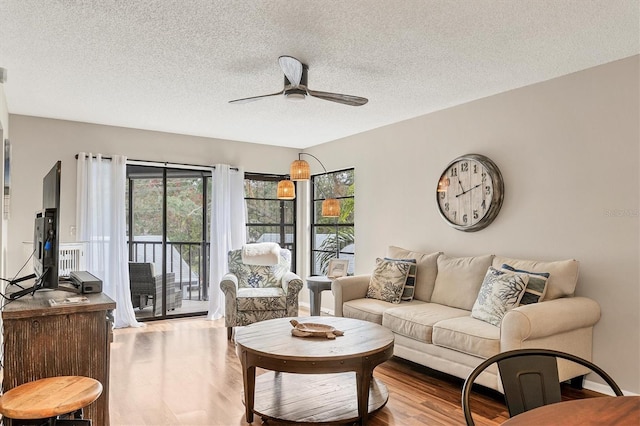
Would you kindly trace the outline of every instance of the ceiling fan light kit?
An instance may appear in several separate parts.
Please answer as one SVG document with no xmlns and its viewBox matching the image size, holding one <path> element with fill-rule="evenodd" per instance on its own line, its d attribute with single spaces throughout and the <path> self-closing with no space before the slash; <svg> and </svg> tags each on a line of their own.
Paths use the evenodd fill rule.
<svg viewBox="0 0 640 426">
<path fill-rule="evenodd" d="M 356 96 L 350 95 L 310 90 L 307 84 L 308 70 L 308 66 L 297 59 L 290 56 L 279 56 L 278 62 L 284 74 L 284 87 L 282 91 L 275 93 L 231 100 L 229 103 L 246 103 L 255 101 L 269 97 L 284 95 L 285 99 L 296 102 L 304 100 L 307 96 L 351 106 L 361 106 L 367 103 L 368 99 Z"/>
</svg>

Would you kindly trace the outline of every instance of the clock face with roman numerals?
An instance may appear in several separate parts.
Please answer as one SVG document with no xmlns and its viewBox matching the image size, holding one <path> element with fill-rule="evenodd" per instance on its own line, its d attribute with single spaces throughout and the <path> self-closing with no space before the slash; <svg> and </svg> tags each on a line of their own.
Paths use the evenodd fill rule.
<svg viewBox="0 0 640 426">
<path fill-rule="evenodd" d="M 504 187 L 501 173 L 493 161 L 486 157 L 478 154 L 468 154 L 455 159 L 446 167 L 439 180 L 436 194 L 440 214 L 447 223 L 456 229 L 469 232 L 481 230 L 490 224 L 496 217 L 501 207 L 503 199 Z"/>
</svg>

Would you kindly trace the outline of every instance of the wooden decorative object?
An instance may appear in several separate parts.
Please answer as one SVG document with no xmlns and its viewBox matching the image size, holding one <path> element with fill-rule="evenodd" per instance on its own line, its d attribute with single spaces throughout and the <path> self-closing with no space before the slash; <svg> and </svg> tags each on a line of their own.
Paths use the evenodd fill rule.
<svg viewBox="0 0 640 426">
<path fill-rule="evenodd" d="M 324 337 L 328 339 L 334 339 L 338 336 L 343 336 L 345 332 L 336 329 L 333 327 L 325 324 L 313 323 L 301 323 L 294 319 L 289 322 L 295 327 L 291 330 L 291 335 L 298 337 Z"/>
</svg>

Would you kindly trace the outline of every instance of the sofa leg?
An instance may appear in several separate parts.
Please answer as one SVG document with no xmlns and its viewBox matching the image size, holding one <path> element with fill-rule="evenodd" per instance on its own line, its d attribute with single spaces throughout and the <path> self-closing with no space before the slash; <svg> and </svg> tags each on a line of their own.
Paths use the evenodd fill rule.
<svg viewBox="0 0 640 426">
<path fill-rule="evenodd" d="M 575 389 L 580 390 L 582 390 L 583 389 L 584 375 L 583 375 L 572 378 L 570 381 L 570 386 Z"/>
<path fill-rule="evenodd" d="M 231 340 L 233 332 L 233 327 L 227 327 L 227 339 L 230 340 Z"/>
</svg>

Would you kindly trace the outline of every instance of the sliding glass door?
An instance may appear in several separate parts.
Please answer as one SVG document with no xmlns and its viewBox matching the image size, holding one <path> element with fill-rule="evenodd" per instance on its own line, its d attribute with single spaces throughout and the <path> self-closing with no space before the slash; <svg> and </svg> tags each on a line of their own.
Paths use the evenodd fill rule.
<svg viewBox="0 0 640 426">
<path fill-rule="evenodd" d="M 138 276 L 132 278 L 132 295 L 136 316 L 140 319 L 162 318 L 205 314 L 208 306 L 209 224 L 211 174 L 207 171 L 135 165 L 127 165 L 128 191 L 127 223 L 130 261 L 143 271 L 150 267 L 153 272 L 147 275 L 147 282 L 138 282 Z M 133 290 L 139 286 L 143 291 Z"/>
</svg>

